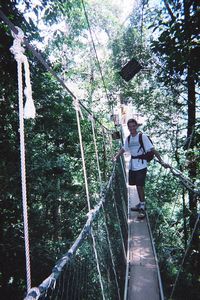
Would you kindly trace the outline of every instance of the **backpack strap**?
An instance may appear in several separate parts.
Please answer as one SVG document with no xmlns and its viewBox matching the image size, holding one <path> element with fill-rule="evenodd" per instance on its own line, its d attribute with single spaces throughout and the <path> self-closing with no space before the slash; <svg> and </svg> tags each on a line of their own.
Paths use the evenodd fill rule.
<svg viewBox="0 0 200 300">
<path fill-rule="evenodd" d="M 139 152 L 141 148 L 142 148 L 144 152 L 146 152 L 145 149 L 143 142 L 142 136 L 142 132 L 139 132 L 139 138 L 140 148 L 139 146 L 138 152 Z M 130 139 L 131 135 L 129 135 L 127 139 L 128 139 L 128 147 L 130 143 Z"/>
<path fill-rule="evenodd" d="M 142 132 L 140 132 L 139 135 L 139 140 L 140 146 L 138 150 L 138 153 L 142 147 L 143 150 L 145 154 L 145 151 L 146 153 L 145 149 L 142 136 Z"/>
<path fill-rule="evenodd" d="M 128 147 L 130 143 L 130 134 L 128 137 Z"/>
</svg>

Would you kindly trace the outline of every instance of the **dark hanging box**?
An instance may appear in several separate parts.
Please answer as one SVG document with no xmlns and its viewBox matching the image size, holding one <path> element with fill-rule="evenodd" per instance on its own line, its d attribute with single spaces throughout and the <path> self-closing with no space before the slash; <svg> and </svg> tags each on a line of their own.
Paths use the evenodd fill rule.
<svg viewBox="0 0 200 300">
<path fill-rule="evenodd" d="M 113 140 L 120 139 L 121 138 L 120 133 L 121 132 L 117 131 L 112 133 L 112 138 Z"/>
<path fill-rule="evenodd" d="M 119 73 L 124 80 L 128 82 L 130 80 L 142 69 L 142 67 L 139 62 L 138 63 L 135 59 L 131 59 L 121 70 Z"/>
</svg>

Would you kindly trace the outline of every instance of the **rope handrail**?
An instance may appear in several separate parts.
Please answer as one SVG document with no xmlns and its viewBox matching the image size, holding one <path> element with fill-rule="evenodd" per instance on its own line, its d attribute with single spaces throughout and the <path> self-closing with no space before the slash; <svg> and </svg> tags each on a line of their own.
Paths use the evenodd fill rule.
<svg viewBox="0 0 200 300">
<path fill-rule="evenodd" d="M 77 99 L 77 98 L 74 94 L 67 86 L 61 78 L 57 75 L 43 58 L 41 54 L 35 50 L 33 46 L 31 46 L 25 37 L 24 37 L 23 41 L 25 45 L 32 53 L 45 68 L 48 72 L 50 72 L 61 85 L 64 89 L 66 89 L 73 99 Z M 16 34 L 18 34 L 18 30 L 17 29 L 11 21 L 6 17 L 4 13 L 0 10 L 0 16 L 3 21 L 8 25 L 11 30 L 12 31 Z M 96 122 L 104 128 L 105 128 L 106 131 L 110 132 L 111 130 L 109 129 L 99 121 L 97 117 L 95 117 L 91 111 L 80 101 L 79 102 L 80 104 L 83 109 L 96 120 Z"/>
<path fill-rule="evenodd" d="M 65 255 L 59 260 L 58 261 L 52 270 L 52 272 L 49 277 L 46 278 L 38 287 L 34 287 L 30 289 L 26 296 L 24 300 L 36 300 L 47 291 L 50 287 L 54 287 L 56 281 L 64 267 L 73 257 L 78 249 L 82 244 L 85 239 L 91 232 L 92 224 L 96 218 L 99 212 L 106 200 L 106 195 L 109 190 L 111 187 L 111 185 L 115 171 L 116 167 L 114 164 L 112 172 L 104 192 L 101 193 L 101 199 L 97 205 L 87 213 L 88 218 L 81 232 L 78 237 L 74 243 Z"/>
<path fill-rule="evenodd" d="M 185 175 L 180 171 L 177 169 L 169 165 L 169 167 L 167 168 L 169 168 L 171 172 L 174 176 L 179 178 L 181 183 L 188 189 L 195 194 L 200 195 L 200 189 Z M 156 159 L 154 160 L 157 162 L 159 162 L 162 166 L 162 163 L 161 163 Z"/>
</svg>

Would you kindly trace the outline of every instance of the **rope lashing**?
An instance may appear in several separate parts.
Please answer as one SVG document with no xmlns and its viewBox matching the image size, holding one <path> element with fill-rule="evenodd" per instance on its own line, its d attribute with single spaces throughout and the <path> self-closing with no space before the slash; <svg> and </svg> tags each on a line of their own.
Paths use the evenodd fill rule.
<svg viewBox="0 0 200 300">
<path fill-rule="evenodd" d="M 26 270 L 27 293 L 31 287 L 31 280 L 30 259 L 29 241 L 28 224 L 28 211 L 27 202 L 26 179 L 25 147 L 24 134 L 24 120 L 23 97 L 23 89 L 22 66 L 22 62 L 25 65 L 26 75 L 29 73 L 28 62 L 26 56 L 23 54 L 24 50 L 21 44 L 23 40 L 23 32 L 18 28 L 18 34 L 13 34 L 14 38 L 14 43 L 10 50 L 14 55 L 17 62 L 18 82 L 18 88 L 19 110 L 19 120 L 20 142 L 20 150 L 21 172 L 22 198 L 23 208 L 24 233 L 25 245 Z M 31 89 L 29 79 L 30 81 L 30 77 L 28 74 L 26 81 L 26 85 L 27 91 L 26 89 L 28 100 L 28 104 L 32 103 L 32 97 L 29 97 L 31 93 Z"/>
<path fill-rule="evenodd" d="M 24 64 L 25 76 L 25 82 L 26 86 L 24 90 L 24 93 L 26 97 L 26 102 L 24 108 L 24 118 L 28 119 L 31 118 L 35 118 L 36 111 L 35 108 L 32 96 L 32 89 L 30 79 L 30 73 L 28 60 L 26 56 L 24 54 L 25 50 L 22 46 L 24 35 L 23 31 L 19 28 L 17 26 L 18 34 L 13 33 L 12 31 L 12 36 L 14 37 L 14 41 L 12 46 L 10 49 L 11 53 L 13 54 L 18 65 L 18 69 L 20 64 Z"/>
<path fill-rule="evenodd" d="M 81 109 L 79 100 L 76 98 L 74 99 L 73 100 L 73 105 L 76 111 L 78 111 L 81 117 L 81 119 L 84 119 Z"/>
</svg>

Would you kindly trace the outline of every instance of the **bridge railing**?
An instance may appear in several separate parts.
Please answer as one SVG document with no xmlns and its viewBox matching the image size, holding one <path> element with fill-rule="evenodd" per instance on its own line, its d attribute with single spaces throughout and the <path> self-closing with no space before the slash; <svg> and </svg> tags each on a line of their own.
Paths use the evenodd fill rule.
<svg viewBox="0 0 200 300">
<path fill-rule="evenodd" d="M 25 300 L 36 299 L 81 299 L 79 300 L 88 299 L 123 299 L 126 265 L 127 239 L 127 198 L 126 183 L 124 179 L 123 172 L 120 164 L 115 166 L 108 182 L 103 191 L 100 195 L 98 204 L 89 212 L 87 220 L 77 239 L 69 250 L 61 258 L 54 266 L 50 275 L 37 287 L 32 288 L 28 293 Z"/>
</svg>

